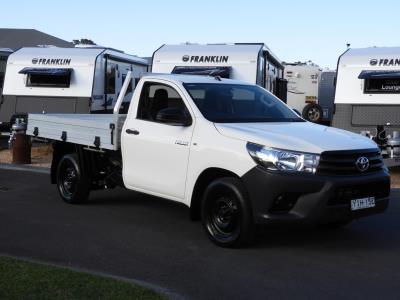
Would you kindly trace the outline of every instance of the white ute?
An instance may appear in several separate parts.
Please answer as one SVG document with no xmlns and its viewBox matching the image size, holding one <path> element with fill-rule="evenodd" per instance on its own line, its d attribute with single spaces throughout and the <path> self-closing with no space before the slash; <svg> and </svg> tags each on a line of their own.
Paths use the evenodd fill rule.
<svg viewBox="0 0 400 300">
<path fill-rule="evenodd" d="M 51 172 L 52 182 L 56 184 L 63 200 L 68 203 L 81 203 L 87 200 L 91 190 L 120 186 L 183 203 L 189 207 L 191 219 L 201 219 L 208 237 L 218 245 L 228 247 L 240 246 L 250 241 L 255 225 L 282 222 L 306 222 L 336 226 L 344 225 L 356 218 L 381 212 L 387 209 L 390 189 L 390 178 L 377 145 L 366 137 L 338 129 L 321 126 L 305 121 L 272 94 L 261 87 L 243 82 L 215 77 L 176 75 L 150 75 L 141 78 L 134 92 L 127 116 L 117 114 L 128 84 L 124 84 L 113 115 L 84 115 L 30 114 L 28 118 L 28 134 L 37 138 L 53 141 L 54 151 Z"/>
</svg>

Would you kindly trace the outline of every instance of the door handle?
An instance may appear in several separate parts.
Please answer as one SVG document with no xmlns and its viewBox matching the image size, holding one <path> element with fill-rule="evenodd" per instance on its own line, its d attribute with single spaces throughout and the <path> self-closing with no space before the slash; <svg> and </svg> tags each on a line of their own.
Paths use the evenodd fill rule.
<svg viewBox="0 0 400 300">
<path fill-rule="evenodd" d="M 126 129 L 126 133 L 128 134 L 139 135 L 140 132 L 136 130 L 128 129 Z"/>
</svg>

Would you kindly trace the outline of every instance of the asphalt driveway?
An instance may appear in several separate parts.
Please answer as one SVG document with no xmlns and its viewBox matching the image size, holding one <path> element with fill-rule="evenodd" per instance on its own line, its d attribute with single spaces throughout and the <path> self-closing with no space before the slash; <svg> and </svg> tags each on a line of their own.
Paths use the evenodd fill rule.
<svg viewBox="0 0 400 300">
<path fill-rule="evenodd" d="M 93 193 L 87 205 L 68 205 L 61 202 L 54 186 L 50 185 L 48 175 L 17 171 L 0 170 L 0 253 L 31 258 L 58 264 L 88 269 L 145 281 L 169 289 L 185 298 L 196 299 L 346 299 L 400 299 L 400 191 L 393 191 L 390 206 L 386 213 L 358 220 L 346 228 L 332 231 L 319 229 L 285 228 L 264 229 L 259 232 L 255 245 L 248 249 L 220 249 L 208 241 L 198 222 L 189 222 L 187 209 L 183 206 L 156 198 L 120 189 Z"/>
</svg>

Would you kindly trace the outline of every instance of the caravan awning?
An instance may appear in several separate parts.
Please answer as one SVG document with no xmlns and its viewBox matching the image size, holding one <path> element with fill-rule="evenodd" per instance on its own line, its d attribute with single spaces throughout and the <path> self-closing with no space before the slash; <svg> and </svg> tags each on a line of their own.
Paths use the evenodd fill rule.
<svg viewBox="0 0 400 300">
<path fill-rule="evenodd" d="M 72 70 L 71 68 L 38 68 L 26 67 L 19 71 L 20 74 L 27 74 L 40 75 L 59 76 L 68 76 L 71 74 Z"/>
<path fill-rule="evenodd" d="M 172 74 L 177 74 L 196 75 L 215 76 L 219 76 L 223 78 L 228 78 L 230 77 L 230 73 L 231 67 L 190 67 L 178 66 L 173 69 Z"/>
<path fill-rule="evenodd" d="M 359 74 L 358 79 L 370 79 L 389 78 L 400 78 L 400 70 L 364 70 Z"/>
</svg>

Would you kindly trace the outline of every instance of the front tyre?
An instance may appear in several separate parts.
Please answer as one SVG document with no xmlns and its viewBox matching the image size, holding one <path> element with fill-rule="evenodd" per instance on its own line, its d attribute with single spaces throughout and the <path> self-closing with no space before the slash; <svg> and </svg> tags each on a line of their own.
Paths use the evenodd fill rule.
<svg viewBox="0 0 400 300">
<path fill-rule="evenodd" d="M 66 154 L 60 161 L 57 170 L 57 186 L 59 193 L 61 197 L 66 203 L 73 204 L 78 204 L 86 202 L 88 198 L 90 192 L 91 182 L 88 177 L 83 175 L 79 167 L 77 155 L 75 154 Z"/>
<path fill-rule="evenodd" d="M 207 235 L 216 245 L 224 247 L 238 247 L 246 245 L 252 240 L 254 232 L 254 228 L 251 210 L 244 187 L 240 180 L 236 178 L 225 177 L 213 181 L 206 189 L 203 197 L 202 206 L 202 223 Z"/>
</svg>

